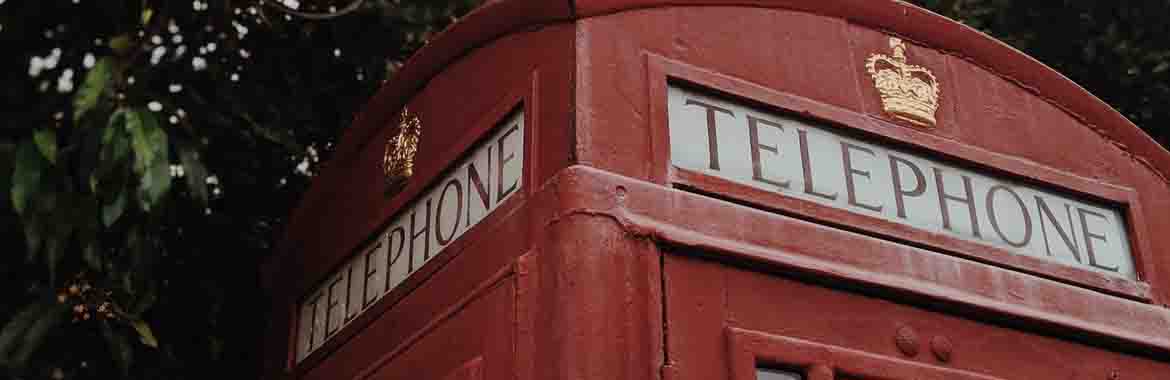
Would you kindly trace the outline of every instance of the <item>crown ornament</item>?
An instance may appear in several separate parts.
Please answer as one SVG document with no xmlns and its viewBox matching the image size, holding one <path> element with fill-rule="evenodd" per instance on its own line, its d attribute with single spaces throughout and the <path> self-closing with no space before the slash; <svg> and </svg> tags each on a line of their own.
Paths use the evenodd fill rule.
<svg viewBox="0 0 1170 380">
<path fill-rule="evenodd" d="M 900 38 L 890 37 L 889 42 L 893 55 L 873 54 L 866 60 L 866 68 L 872 79 L 881 99 L 883 110 L 892 116 L 919 126 L 932 127 L 936 124 L 935 114 L 938 108 L 940 96 L 940 86 L 935 76 L 927 68 L 907 63 L 905 43 Z"/>
<path fill-rule="evenodd" d="M 385 184 L 385 192 L 387 196 L 396 193 L 403 188 L 414 172 L 414 159 L 417 153 L 422 130 L 421 122 L 418 117 L 414 115 L 404 108 L 401 113 L 398 133 L 386 140 L 382 166 Z"/>
</svg>

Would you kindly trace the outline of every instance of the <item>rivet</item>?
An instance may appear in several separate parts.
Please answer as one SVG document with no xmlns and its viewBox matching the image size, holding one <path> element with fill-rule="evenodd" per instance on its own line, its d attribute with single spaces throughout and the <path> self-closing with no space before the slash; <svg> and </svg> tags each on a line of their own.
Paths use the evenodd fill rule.
<svg viewBox="0 0 1170 380">
<path fill-rule="evenodd" d="M 942 336 L 934 336 L 931 341 L 931 349 L 937 359 L 942 362 L 948 362 L 951 360 L 953 351 L 953 345 L 949 338 Z"/>
<path fill-rule="evenodd" d="M 913 357 L 917 355 L 919 351 L 918 335 L 914 329 L 908 326 L 903 326 L 898 328 L 895 338 L 895 343 L 899 350 L 905 355 L 909 357 Z"/>
<path fill-rule="evenodd" d="M 1111 370 L 1109 374 L 1107 379 L 1110 380 L 1119 380 L 1120 378 L 1120 374 L 1119 370 L 1113 369 L 1115 370 Z"/>
</svg>

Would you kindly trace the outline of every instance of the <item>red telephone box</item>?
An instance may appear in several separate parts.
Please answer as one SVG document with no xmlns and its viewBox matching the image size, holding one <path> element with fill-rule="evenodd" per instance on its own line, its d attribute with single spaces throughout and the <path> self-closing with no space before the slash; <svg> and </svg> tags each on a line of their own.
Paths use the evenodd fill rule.
<svg viewBox="0 0 1170 380">
<path fill-rule="evenodd" d="M 882 0 L 501 0 L 487 3 L 420 50 L 367 105 L 291 219 L 279 257 L 266 266 L 265 284 L 273 298 L 265 374 L 274 379 L 648 379 L 681 380 L 1170 379 L 1170 262 L 1164 254 L 1170 238 L 1170 155 L 1113 109 L 1051 69 L 990 37 L 909 4 Z"/>
</svg>

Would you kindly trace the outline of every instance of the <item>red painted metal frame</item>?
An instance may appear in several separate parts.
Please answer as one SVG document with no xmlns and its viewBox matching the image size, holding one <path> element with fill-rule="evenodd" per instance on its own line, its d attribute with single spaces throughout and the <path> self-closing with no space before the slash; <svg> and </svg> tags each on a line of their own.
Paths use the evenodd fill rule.
<svg viewBox="0 0 1170 380">
<path fill-rule="evenodd" d="M 1143 301 L 1150 301 L 1150 284 L 1140 281 L 1134 281 L 1009 252 L 1001 248 L 944 235 L 763 190 L 693 171 L 673 167 L 670 160 L 666 92 L 671 83 L 737 99 L 764 108 L 822 121 L 849 132 L 864 133 L 867 139 L 883 141 L 889 145 L 903 145 L 935 157 L 942 157 L 962 167 L 977 167 L 986 172 L 997 172 L 1050 189 L 1060 189 L 1076 197 L 1102 201 L 1124 208 L 1130 234 L 1130 244 L 1139 277 L 1144 279 L 1154 268 L 1142 264 L 1148 261 L 1148 240 L 1144 238 L 1145 220 L 1139 217 L 1141 208 L 1134 190 L 1092 180 L 953 141 L 802 97 L 773 90 L 739 79 L 646 52 L 649 86 L 651 146 L 656 172 L 652 177 L 685 189 L 741 201 L 762 209 L 785 212 L 790 215 L 801 215 L 823 223 L 928 248 L 992 265 L 1000 266 Z"/>
</svg>

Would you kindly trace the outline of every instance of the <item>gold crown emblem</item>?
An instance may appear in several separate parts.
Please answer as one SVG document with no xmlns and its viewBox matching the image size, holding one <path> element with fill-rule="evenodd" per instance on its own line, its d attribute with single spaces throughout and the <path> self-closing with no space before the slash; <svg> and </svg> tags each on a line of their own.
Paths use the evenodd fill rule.
<svg viewBox="0 0 1170 380">
<path fill-rule="evenodd" d="M 875 87 L 879 92 L 884 111 L 895 117 L 917 125 L 929 127 L 936 124 L 935 114 L 939 105 L 940 89 L 936 78 L 929 70 L 923 67 L 906 63 L 906 46 L 902 40 L 891 36 L 889 43 L 893 53 L 893 57 L 882 54 L 873 54 L 866 60 L 866 67 L 874 82 Z"/>
<path fill-rule="evenodd" d="M 418 143 L 421 136 L 422 128 L 419 118 L 404 108 L 401 115 L 398 133 L 386 141 L 382 166 L 385 183 L 385 193 L 388 195 L 396 192 L 402 188 L 413 174 L 414 166 L 414 159 L 418 149 Z"/>
</svg>

